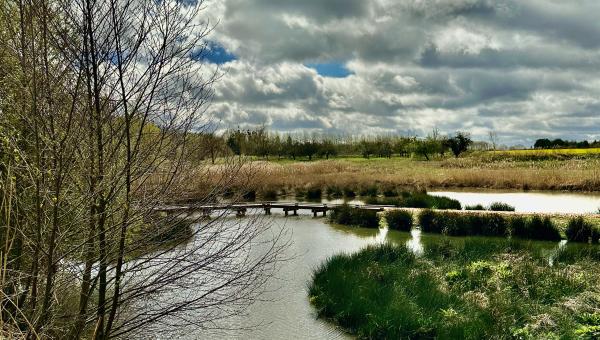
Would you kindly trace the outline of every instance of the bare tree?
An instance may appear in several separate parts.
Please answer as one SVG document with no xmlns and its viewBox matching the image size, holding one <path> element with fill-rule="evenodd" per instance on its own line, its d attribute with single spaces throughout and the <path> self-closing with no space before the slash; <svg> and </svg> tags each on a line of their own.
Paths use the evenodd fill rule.
<svg viewBox="0 0 600 340">
<path fill-rule="evenodd" d="M 498 137 L 497 133 L 495 131 L 491 130 L 488 132 L 488 136 L 493 150 L 495 150 L 497 149 Z"/>
<path fill-rule="evenodd" d="M 80 338 L 91 334 L 95 339 L 122 337 L 145 330 L 165 330 L 163 326 L 217 327 L 220 320 L 237 313 L 256 298 L 282 252 L 281 231 L 272 231 L 264 221 L 228 219 L 224 213 L 209 221 L 198 215 L 160 214 L 157 208 L 190 192 L 198 178 L 212 178 L 201 183 L 202 191 L 194 190 L 196 203 L 211 202 L 231 185 L 240 185 L 251 171 L 241 158 L 225 159 L 217 165 L 200 165 L 185 158 L 196 145 L 189 143 L 190 133 L 207 131 L 210 120 L 204 113 L 212 95 L 211 86 L 218 78 L 218 72 L 208 72 L 198 60 L 212 26 L 200 20 L 202 2 L 115 0 L 74 0 L 66 3 L 52 0 L 1 0 L 3 43 L 9 52 L 1 61 L 7 72 L 0 72 L 0 91 L 8 91 L 7 84 L 18 85 L 2 108 L 0 132 L 4 145 L 0 165 L 12 161 L 16 177 L 3 170 L 0 181 L 14 184 L 9 205 L 12 214 L 3 213 L 2 241 L 4 253 L 11 251 L 5 265 L 11 280 L 2 281 L 3 305 L 16 304 L 9 314 L 2 314 L 2 321 L 32 336 Z"/>
</svg>

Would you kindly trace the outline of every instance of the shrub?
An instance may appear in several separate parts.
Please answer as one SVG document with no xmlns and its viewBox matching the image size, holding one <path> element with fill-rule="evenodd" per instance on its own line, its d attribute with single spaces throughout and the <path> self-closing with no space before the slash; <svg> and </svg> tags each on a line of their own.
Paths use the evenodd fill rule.
<svg viewBox="0 0 600 340">
<path fill-rule="evenodd" d="M 350 207 L 349 205 L 345 204 L 333 209 L 329 219 L 333 222 L 344 225 L 349 225 L 362 227 L 369 228 L 379 228 L 379 219 L 376 211 Z"/>
<path fill-rule="evenodd" d="M 480 204 L 476 204 L 478 205 L 468 205 L 463 208 L 466 210 L 475 210 L 479 211 L 486 210 L 484 206 Z"/>
<path fill-rule="evenodd" d="M 403 210 L 395 210 L 386 212 L 385 217 L 388 227 L 391 229 L 403 231 L 410 231 L 413 225 L 413 216 L 411 212 Z"/>
<path fill-rule="evenodd" d="M 574 242 L 583 242 L 585 243 L 589 242 L 594 243 L 598 242 L 599 232 L 597 227 L 586 221 L 585 221 L 583 217 L 577 217 L 569 220 L 566 231 L 566 235 L 568 240 Z"/>
<path fill-rule="evenodd" d="M 515 211 L 515 207 L 505 203 L 499 202 L 494 202 L 489 206 L 489 210 L 496 211 Z"/>
</svg>

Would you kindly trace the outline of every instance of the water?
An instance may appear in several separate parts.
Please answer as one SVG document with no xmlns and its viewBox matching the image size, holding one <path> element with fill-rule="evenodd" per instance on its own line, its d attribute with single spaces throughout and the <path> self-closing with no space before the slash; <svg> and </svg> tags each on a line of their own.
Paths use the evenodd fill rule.
<svg viewBox="0 0 600 340">
<path fill-rule="evenodd" d="M 281 264 L 276 277 L 270 279 L 267 285 L 268 292 L 263 296 L 263 300 L 255 302 L 249 309 L 247 314 L 229 320 L 227 325 L 237 331 L 202 332 L 189 338 L 224 339 L 346 339 L 351 337 L 328 322 L 318 319 L 315 311 L 309 302 L 307 288 L 313 271 L 328 258 L 339 253 L 353 253 L 368 245 L 386 241 L 405 245 L 417 255 L 423 254 L 429 244 L 440 241 L 441 235 L 422 234 L 415 229 L 410 233 L 396 231 L 355 228 L 331 225 L 323 217 L 313 218 L 310 212 L 299 211 L 300 216 L 284 218 L 279 210 L 273 210 L 272 224 L 276 227 L 281 227 L 289 232 L 291 244 L 285 251 L 289 260 Z M 498 201 L 514 205 L 517 211 L 528 212 L 543 212 L 584 213 L 595 212 L 600 205 L 600 195 L 553 193 L 459 192 L 431 192 L 431 194 L 447 196 L 457 199 L 463 204 L 481 204 L 486 205 Z M 559 242 L 535 242 L 551 265 L 559 249 L 569 246 L 578 246 Z M 494 242 L 501 239 L 486 238 L 486 242 Z M 463 242 L 466 238 L 451 238 L 458 242 Z M 336 201 L 327 201 L 323 202 L 339 203 Z M 350 203 L 362 203 L 355 200 Z"/>
<path fill-rule="evenodd" d="M 466 191 L 434 191 L 428 193 L 432 195 L 444 196 L 458 200 L 463 206 L 481 204 L 487 207 L 490 203 L 497 202 L 507 203 L 515 207 L 515 211 L 520 212 L 559 213 L 596 213 L 600 207 L 600 194 L 571 193 L 551 192 L 488 192 Z"/>
<path fill-rule="evenodd" d="M 368 245 L 383 242 L 391 242 L 397 244 L 404 244 L 418 256 L 423 254 L 429 245 L 439 242 L 444 236 L 432 234 L 423 234 L 416 229 L 410 233 L 384 229 L 379 230 L 330 225 L 323 217 L 316 218 L 306 215 L 285 218 L 275 211 L 272 220 L 276 225 L 283 226 L 291 232 L 291 245 L 286 251 L 291 260 L 281 264 L 277 277 L 270 280 L 267 288 L 271 291 L 262 297 L 266 301 L 259 301 L 253 304 L 246 315 L 229 321 L 231 327 L 238 329 L 249 328 L 242 331 L 204 333 L 201 338 L 220 339 L 349 339 L 353 338 L 326 321 L 317 318 L 316 312 L 309 302 L 308 287 L 313 270 L 334 254 L 355 252 Z M 547 256 L 550 266 L 559 248 L 566 246 L 564 242 L 534 242 Z M 451 242 L 464 242 L 467 238 L 451 237 Z M 496 242 L 503 239 L 487 237 L 485 242 Z"/>
<path fill-rule="evenodd" d="M 245 330 L 237 331 L 202 334 L 202 338 L 243 339 L 351 339 L 351 337 L 331 324 L 317 318 L 316 312 L 309 302 L 307 289 L 313 271 L 330 256 L 344 252 L 349 253 L 358 251 L 369 244 L 380 242 L 386 237 L 387 230 L 363 229 L 329 225 L 323 217 L 313 218 L 311 213 L 300 211 L 298 217 L 283 217 L 280 211 L 274 209 L 272 221 L 275 228 L 284 227 L 289 233 L 291 244 L 286 250 L 288 261 L 281 263 L 276 277 L 270 279 L 267 285 L 268 292 L 261 297 L 266 301 L 258 301 L 250 307 L 247 314 L 228 321 L 230 327 Z M 408 239 L 410 235 L 406 234 L 403 238 Z"/>
</svg>

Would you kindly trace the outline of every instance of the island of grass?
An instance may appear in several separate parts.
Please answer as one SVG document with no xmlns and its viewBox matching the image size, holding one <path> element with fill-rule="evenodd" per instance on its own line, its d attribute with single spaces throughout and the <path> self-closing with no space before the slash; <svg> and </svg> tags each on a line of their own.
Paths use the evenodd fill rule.
<svg viewBox="0 0 600 340">
<path fill-rule="evenodd" d="M 310 301 L 317 310 L 319 316 L 327 319 L 360 338 L 371 339 L 418 339 L 427 338 L 450 339 L 514 338 L 518 339 L 539 338 L 580 338 L 595 339 L 600 336 L 600 273 L 597 269 L 600 262 L 600 250 L 592 245 L 586 250 L 565 250 L 556 254 L 552 261 L 529 242 L 473 240 L 464 239 L 460 242 L 445 241 L 428 248 L 422 256 L 416 256 L 406 247 L 386 244 L 369 247 L 355 254 L 334 256 L 316 270 L 309 288 Z"/>
</svg>

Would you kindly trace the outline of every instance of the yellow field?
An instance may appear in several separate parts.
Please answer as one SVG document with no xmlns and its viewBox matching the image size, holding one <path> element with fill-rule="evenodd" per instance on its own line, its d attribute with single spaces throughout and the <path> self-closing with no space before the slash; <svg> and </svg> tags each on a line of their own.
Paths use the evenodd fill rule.
<svg viewBox="0 0 600 340">
<path fill-rule="evenodd" d="M 570 148 L 568 149 L 532 149 L 518 150 L 496 151 L 489 151 L 489 153 L 496 155 L 507 155 L 522 156 L 537 155 L 541 156 L 548 155 L 585 155 L 600 154 L 600 148 Z"/>
</svg>

